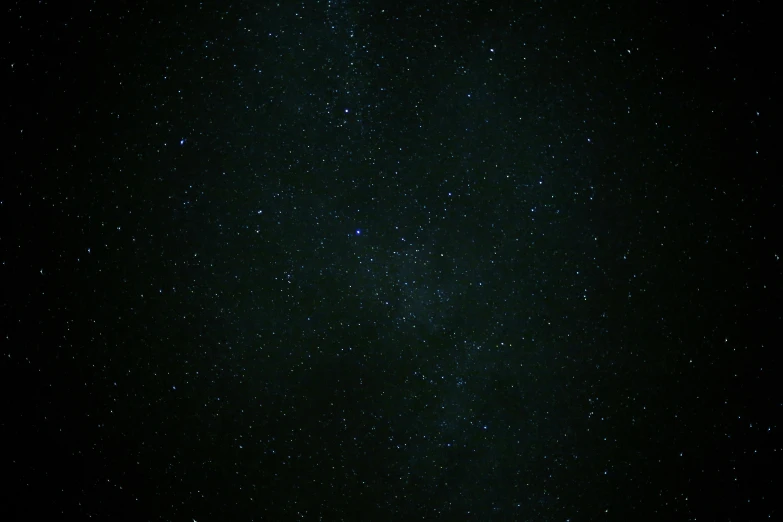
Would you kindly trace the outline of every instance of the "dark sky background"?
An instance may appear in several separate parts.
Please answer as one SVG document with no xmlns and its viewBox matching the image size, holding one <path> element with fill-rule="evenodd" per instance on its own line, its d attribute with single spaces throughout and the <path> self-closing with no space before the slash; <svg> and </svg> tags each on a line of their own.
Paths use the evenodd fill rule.
<svg viewBox="0 0 783 522">
<path fill-rule="evenodd" d="M 779 55 L 772 52 L 779 29 L 760 2 L 697 3 L 533 1 L 431 1 L 306 0 L 302 2 L 18 2 L 5 9 L 0 59 L 3 72 L 0 274 L 2 419 L 3 520 L 296 520 L 741 521 L 781 519 L 781 374 L 775 355 L 780 345 L 782 266 L 779 154 Z"/>
</svg>

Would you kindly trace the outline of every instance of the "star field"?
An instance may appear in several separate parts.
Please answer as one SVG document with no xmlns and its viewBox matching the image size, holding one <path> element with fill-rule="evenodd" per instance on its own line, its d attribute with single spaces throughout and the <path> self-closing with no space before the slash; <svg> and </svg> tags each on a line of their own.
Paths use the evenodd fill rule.
<svg viewBox="0 0 783 522">
<path fill-rule="evenodd" d="M 760 51 L 772 48 L 769 17 L 755 3 L 677 7 L 624 3 L 435 1 L 422 3 L 310 0 L 302 2 L 90 4 L 69 9 L 47 2 L 8 8 L 11 30 L 3 60 L 6 73 L 6 140 L 0 202 L 5 225 L 0 241 L 4 421 L 7 519 L 206 520 L 775 520 L 781 399 L 774 355 L 780 329 L 780 211 L 774 135 L 778 70 Z"/>
</svg>

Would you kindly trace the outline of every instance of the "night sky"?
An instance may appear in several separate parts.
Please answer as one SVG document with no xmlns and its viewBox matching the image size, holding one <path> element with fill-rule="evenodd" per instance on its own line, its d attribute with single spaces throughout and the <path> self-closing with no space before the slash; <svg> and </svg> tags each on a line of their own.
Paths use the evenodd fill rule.
<svg viewBox="0 0 783 522">
<path fill-rule="evenodd" d="M 2 520 L 269 521 L 303 520 L 720 521 L 783 520 L 780 496 L 782 389 L 778 364 L 783 282 L 779 155 L 779 55 L 772 52 L 780 30 L 758 2 L 667 5 L 655 2 L 306 0 L 286 2 L 18 2 L 5 9 L 0 59 L 3 68 L 0 274 L 2 418 Z"/>
</svg>

